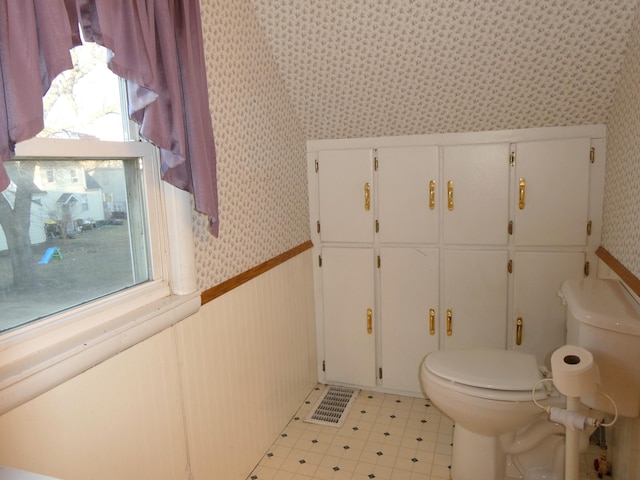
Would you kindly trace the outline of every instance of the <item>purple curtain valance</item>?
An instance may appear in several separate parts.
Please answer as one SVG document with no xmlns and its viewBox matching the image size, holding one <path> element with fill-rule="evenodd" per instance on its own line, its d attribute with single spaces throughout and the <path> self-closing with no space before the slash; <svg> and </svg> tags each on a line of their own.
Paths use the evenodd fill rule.
<svg viewBox="0 0 640 480">
<path fill-rule="evenodd" d="M 3 86 L 0 90 L 0 105 L 6 105 L 5 113 L 0 116 L 0 191 L 8 187 L 9 181 L 1 162 L 11 157 L 15 143 L 35 136 L 43 127 L 42 97 L 57 74 L 71 67 L 69 49 L 79 44 L 78 21 L 85 41 L 95 42 L 110 49 L 114 54 L 109 64 L 112 71 L 127 80 L 129 116 L 141 126 L 141 135 L 160 147 L 162 179 L 193 194 L 197 210 L 208 215 L 210 232 L 217 236 L 219 228 L 216 171 L 216 155 L 208 97 L 199 4 L 198 0 L 6 0 L 0 7 L 0 76 Z M 39 72 L 41 79 L 32 73 Z"/>
</svg>

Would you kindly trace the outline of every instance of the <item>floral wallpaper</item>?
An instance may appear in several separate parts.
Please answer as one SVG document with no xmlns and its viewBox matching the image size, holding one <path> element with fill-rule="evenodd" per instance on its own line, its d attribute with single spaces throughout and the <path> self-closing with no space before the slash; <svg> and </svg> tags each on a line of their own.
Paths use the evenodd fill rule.
<svg viewBox="0 0 640 480">
<path fill-rule="evenodd" d="M 639 279 L 640 277 L 640 12 L 634 21 L 617 93 L 614 99 L 607 124 L 607 157 L 603 221 L 603 246 Z"/>
<path fill-rule="evenodd" d="M 201 10 L 210 107 L 212 114 L 217 151 L 220 213 L 220 236 L 216 239 L 207 232 L 205 216 L 193 213 L 198 284 L 201 290 L 205 290 L 309 240 L 307 183 L 306 178 L 306 139 L 274 61 L 270 48 L 258 23 L 250 0 L 201 0 Z"/>
<path fill-rule="evenodd" d="M 309 240 L 306 164 L 306 140 L 449 132 L 459 132 L 569 125 L 608 124 L 608 160 L 603 246 L 640 277 L 640 201 L 638 148 L 640 127 L 638 20 L 634 21 L 640 0 L 569 0 L 546 2 L 535 0 L 321 0 L 200 0 L 211 109 L 217 146 L 221 228 L 218 240 L 208 234 L 203 215 L 193 214 L 199 286 L 203 291 Z"/>
<path fill-rule="evenodd" d="M 616 86 L 634 13 L 638 6 L 638 0 L 474 0 L 252 0 L 308 139 L 350 138 L 433 133 L 480 131 L 549 126 L 582 125 L 604 123 Z"/>
</svg>

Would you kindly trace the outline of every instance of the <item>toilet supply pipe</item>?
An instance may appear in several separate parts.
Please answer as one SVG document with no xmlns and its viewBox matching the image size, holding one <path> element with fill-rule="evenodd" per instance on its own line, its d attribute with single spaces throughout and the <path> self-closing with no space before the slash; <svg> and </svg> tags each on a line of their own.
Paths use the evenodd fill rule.
<svg viewBox="0 0 640 480">
<path fill-rule="evenodd" d="M 569 409 L 562 409 L 555 407 L 541 405 L 535 398 L 535 393 L 541 383 L 546 382 L 552 382 L 554 378 L 543 378 L 536 382 L 532 388 L 532 400 L 535 405 L 549 415 L 549 420 L 555 423 L 560 423 L 564 425 L 568 428 L 575 428 L 562 421 L 555 420 L 555 418 L 567 419 L 569 423 L 578 419 L 576 426 L 580 425 L 580 414 L 576 416 L 572 414 L 578 411 L 569 411 Z M 599 394 L 607 398 L 612 404 L 614 411 L 614 419 L 608 423 L 603 423 L 599 420 L 594 418 L 584 416 L 584 426 L 580 429 L 583 430 L 588 426 L 599 427 L 610 427 L 615 424 L 618 418 L 618 414 L 617 407 L 614 401 L 610 396 L 600 390 Z M 551 418 L 552 410 L 555 417 Z"/>
<path fill-rule="evenodd" d="M 599 459 L 596 461 L 598 474 L 598 478 L 603 478 L 604 475 L 609 475 L 611 469 L 610 463 L 608 462 L 606 438 L 605 430 L 602 426 L 599 429 L 599 438 L 600 450 Z"/>
<path fill-rule="evenodd" d="M 566 427 L 565 440 L 565 480 L 578 480 L 579 470 L 579 451 L 580 431 L 585 429 L 586 426 L 601 427 L 610 427 L 617 421 L 618 415 L 617 406 L 611 397 L 603 392 L 597 392 L 607 398 L 612 403 L 615 414 L 613 421 L 609 423 L 605 424 L 594 418 L 583 415 L 579 413 L 581 405 L 580 401 L 580 397 L 571 396 L 567 396 L 567 408 L 563 409 L 548 406 L 546 407 L 538 403 L 535 397 L 536 390 L 540 384 L 546 381 L 553 381 L 553 378 L 544 378 L 535 383 L 532 389 L 532 399 L 534 404 L 546 412 L 549 416 L 549 420 L 554 422 L 562 424 Z"/>
<path fill-rule="evenodd" d="M 579 472 L 579 452 L 580 432 L 576 429 L 567 426 L 565 437 L 565 480 L 578 480 Z M 580 408 L 580 397 L 567 397 L 567 410 L 573 414 L 578 412 Z"/>
<path fill-rule="evenodd" d="M 598 427 L 598 420 L 592 417 L 589 417 L 578 412 L 577 411 L 555 407 L 551 407 L 549 411 L 549 420 L 553 422 L 561 424 L 568 428 L 573 430 L 577 429 L 581 431 L 590 426 L 593 427 Z"/>
</svg>

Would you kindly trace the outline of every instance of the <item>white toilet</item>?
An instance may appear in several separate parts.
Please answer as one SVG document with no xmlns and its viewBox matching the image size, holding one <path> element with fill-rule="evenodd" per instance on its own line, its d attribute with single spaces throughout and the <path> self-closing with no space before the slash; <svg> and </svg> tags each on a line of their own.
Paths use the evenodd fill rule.
<svg viewBox="0 0 640 480">
<path fill-rule="evenodd" d="M 420 368 L 420 381 L 424 395 L 455 422 L 451 475 L 453 480 L 503 480 L 512 478 L 561 480 L 563 475 L 564 444 L 561 438 L 565 428 L 549 422 L 544 413 L 531 401 L 531 389 L 542 376 L 534 355 L 515 351 L 492 349 L 466 349 L 434 352 L 425 357 Z M 619 282 L 612 280 L 585 279 L 565 282 L 560 292 L 567 305 L 567 343 L 581 346 L 591 352 L 600 369 L 603 391 L 613 397 L 622 416 L 637 416 L 640 412 L 640 332 L 640 307 Z M 613 413 L 610 402 L 603 396 L 582 397 L 582 403 L 606 413 Z M 536 392 L 536 399 L 548 403 L 547 394 L 541 385 Z M 507 477 L 507 463 L 515 459 Z"/>
</svg>

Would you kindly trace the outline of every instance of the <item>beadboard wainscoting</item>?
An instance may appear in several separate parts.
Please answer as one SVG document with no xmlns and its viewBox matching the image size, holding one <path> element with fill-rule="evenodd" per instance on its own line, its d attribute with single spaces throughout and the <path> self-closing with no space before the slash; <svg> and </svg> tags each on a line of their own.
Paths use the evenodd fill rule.
<svg viewBox="0 0 640 480">
<path fill-rule="evenodd" d="M 316 362 L 311 250 L 307 250 L 204 305 L 198 313 L 142 342 L 0 417 L 0 464 L 66 480 L 135 479 L 245 479 L 316 383 Z"/>
<path fill-rule="evenodd" d="M 315 326 L 313 318 L 313 304 L 311 249 L 205 305 L 202 314 L 177 326 L 178 347 L 183 360 L 183 387 L 191 465 L 194 478 L 228 479 L 245 478 L 283 427 L 292 416 L 315 383 Z"/>
</svg>

